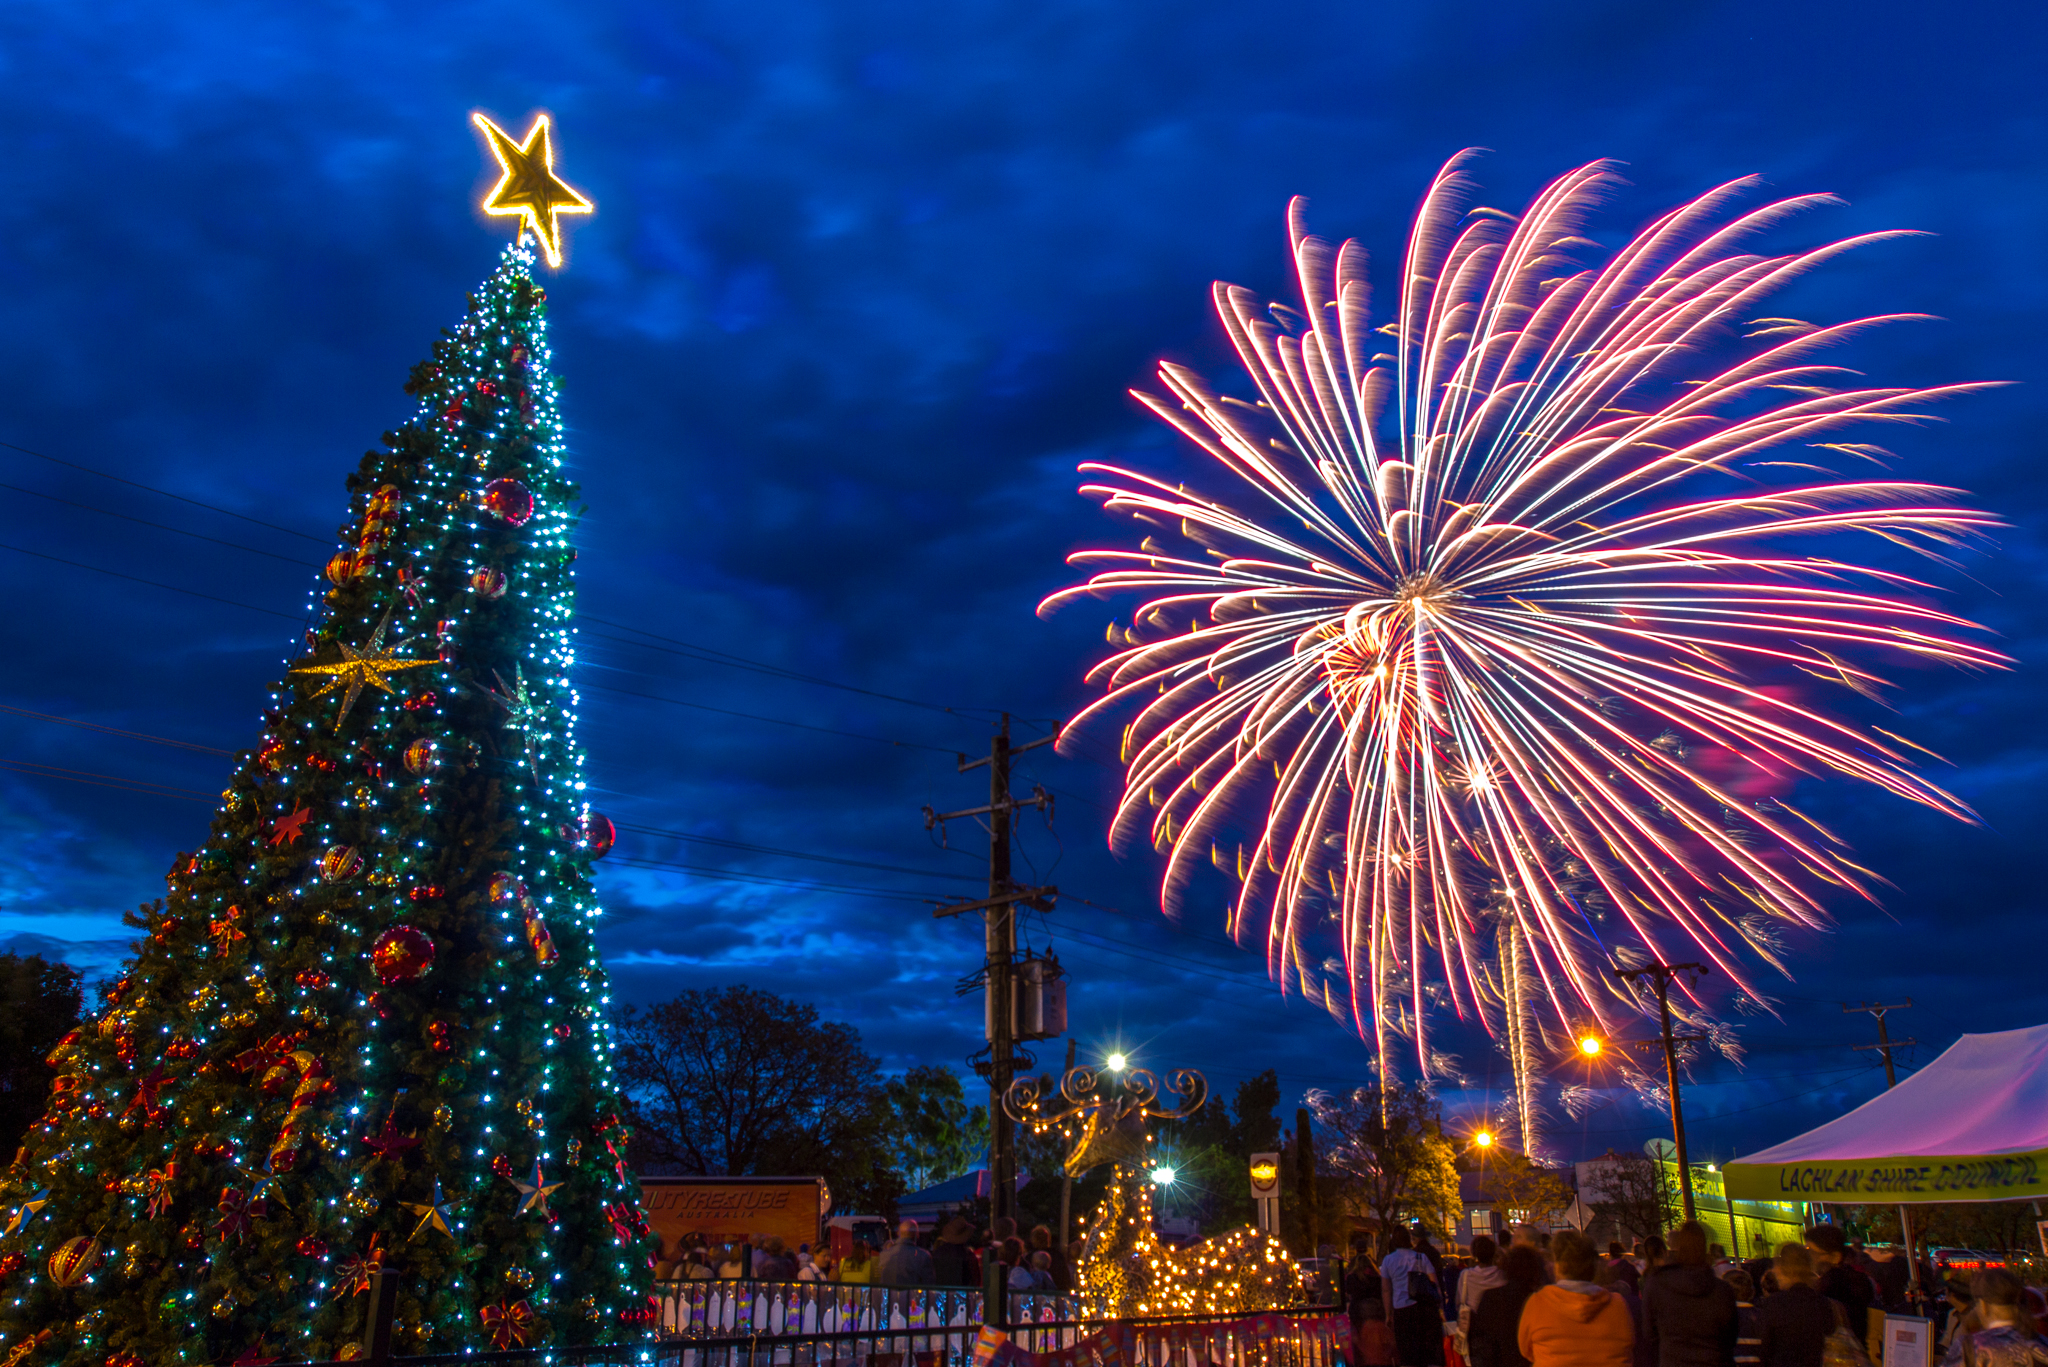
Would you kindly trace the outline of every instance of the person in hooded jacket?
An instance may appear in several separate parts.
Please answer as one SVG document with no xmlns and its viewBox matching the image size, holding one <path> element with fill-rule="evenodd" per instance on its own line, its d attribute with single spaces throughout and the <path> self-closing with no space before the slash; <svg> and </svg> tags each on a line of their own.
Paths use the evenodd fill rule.
<svg viewBox="0 0 2048 1367">
<path fill-rule="evenodd" d="M 1541 1256 L 1533 1246 L 1519 1244 L 1511 1246 L 1498 1262 L 1505 1283 L 1482 1293 L 1473 1312 L 1467 1333 L 1470 1367 L 1530 1367 L 1519 1345 L 1518 1327 L 1527 1302 L 1549 1278 Z"/>
<path fill-rule="evenodd" d="M 1715 1275 L 1709 1263 L 1707 1232 L 1695 1221 L 1687 1221 L 1673 1230 L 1667 1263 L 1645 1277 L 1642 1292 L 1645 1330 L 1660 1367 L 1733 1367 L 1739 1324 L 1735 1290 Z"/>
<path fill-rule="evenodd" d="M 1600 1261 L 1594 1245 L 1580 1234 L 1567 1230 L 1554 1234 L 1550 1248 L 1558 1271 L 1558 1281 L 1535 1292 L 1524 1305 L 1517 1332 L 1518 1349 L 1533 1367 L 1632 1367 L 1636 1329 L 1628 1309 L 1622 1298 L 1594 1282 Z"/>
<path fill-rule="evenodd" d="M 1453 1303 L 1456 1325 L 1454 1337 L 1460 1357 L 1470 1361 L 1469 1330 L 1473 1314 L 1484 1292 L 1506 1284 L 1506 1276 L 1495 1264 L 1499 1247 L 1490 1236 L 1479 1235 L 1474 1237 L 1470 1245 L 1474 1266 L 1465 1270 L 1458 1280 Z"/>
</svg>

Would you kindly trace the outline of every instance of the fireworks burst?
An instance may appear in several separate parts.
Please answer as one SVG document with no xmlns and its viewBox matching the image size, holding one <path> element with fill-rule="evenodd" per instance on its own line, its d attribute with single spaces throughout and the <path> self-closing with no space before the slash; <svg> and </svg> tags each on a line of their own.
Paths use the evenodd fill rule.
<svg viewBox="0 0 2048 1367">
<path fill-rule="evenodd" d="M 1942 562 L 1998 524 L 1947 489 L 1885 478 L 1883 449 L 1841 439 L 1845 427 L 1922 421 L 1925 403 L 1982 387 L 1874 388 L 1817 356 L 1889 318 L 1824 325 L 1758 315 L 1763 299 L 1813 267 L 1884 232 L 1785 255 L 1746 254 L 1742 243 L 1829 195 L 1738 208 L 1757 180 L 1733 181 L 1662 217 L 1598 265 L 1584 223 L 1619 177 L 1607 162 L 1562 176 L 1519 217 L 1470 204 L 1465 153 L 1434 179 L 1415 220 L 1391 322 L 1370 323 L 1364 250 L 1309 236 L 1298 199 L 1288 214 L 1301 310 L 1219 283 L 1214 303 L 1259 398 L 1225 397 L 1182 366 L 1161 364 L 1167 397 L 1137 396 L 1235 477 L 1224 499 L 1109 465 L 1083 491 L 1171 538 L 1072 558 L 1105 568 L 1040 605 L 1136 590 L 1150 595 L 1090 677 L 1108 690 L 1073 726 L 1124 708 L 1126 785 L 1111 841 L 1146 839 L 1167 856 L 1162 900 L 1171 913 L 1204 859 L 1240 880 L 1229 928 L 1241 944 L 1263 931 L 1271 972 L 1370 1029 L 1385 1068 L 1393 1035 L 1409 1039 L 1427 1074 L 1432 1000 L 1482 1020 L 1526 1054 L 1543 1031 L 1530 1005 L 1563 1030 L 1638 1010 L 1607 972 L 1618 952 L 1706 958 L 1750 994 L 1752 965 L 1782 958 L 1782 927 L 1822 928 L 1830 889 L 1868 895 L 1876 876 L 1783 798 L 1798 775 L 1844 775 L 1964 820 L 1968 807 L 1917 773 L 1908 742 L 1830 711 L 1829 686 L 1877 697 L 1885 660 L 2002 668 L 2008 658 L 1967 638 L 1974 624 L 1931 605 L 1929 586 L 1897 569 L 1819 555 L 1825 536 L 1856 531 Z M 1344 972 L 1317 981 L 1331 935 L 1340 941 Z"/>
</svg>

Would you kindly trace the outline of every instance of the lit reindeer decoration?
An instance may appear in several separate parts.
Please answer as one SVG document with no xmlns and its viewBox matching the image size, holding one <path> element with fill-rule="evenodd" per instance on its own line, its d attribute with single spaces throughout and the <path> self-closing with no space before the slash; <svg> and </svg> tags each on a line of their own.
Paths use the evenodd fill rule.
<svg viewBox="0 0 2048 1367">
<path fill-rule="evenodd" d="M 1207 1080 L 1197 1071 L 1181 1068 L 1167 1073 L 1164 1084 L 1147 1069 L 1129 1069 L 1106 1081 L 1096 1069 L 1084 1066 L 1067 1070 L 1055 1093 L 1049 1077 L 1019 1079 L 1004 1096 L 1004 1107 L 1012 1119 L 1040 1134 L 1078 1119 L 1082 1130 L 1064 1164 L 1066 1176 L 1078 1177 L 1097 1166 L 1110 1165 L 1114 1175 L 1085 1239 L 1078 1269 L 1081 1293 L 1098 1302 L 1097 1313 L 1114 1316 L 1173 1313 L 1234 1313 L 1289 1305 L 1301 1298 L 1302 1271 L 1276 1239 L 1245 1226 L 1186 1249 L 1168 1248 L 1156 1239 L 1147 1161 L 1150 1121 L 1187 1118 L 1199 1110 L 1207 1096 Z"/>
</svg>

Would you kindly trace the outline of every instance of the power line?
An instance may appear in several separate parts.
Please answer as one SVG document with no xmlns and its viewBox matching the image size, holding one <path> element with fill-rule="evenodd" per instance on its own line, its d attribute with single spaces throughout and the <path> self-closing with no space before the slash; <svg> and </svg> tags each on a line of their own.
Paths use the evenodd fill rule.
<svg viewBox="0 0 2048 1367">
<path fill-rule="evenodd" d="M 60 724 L 130 739 L 207 754 L 231 757 L 235 752 L 231 750 L 137 732 L 86 721 L 43 713 L 12 705 L 0 704 L 0 713 L 8 714 Z"/>
<path fill-rule="evenodd" d="M 127 581 L 170 591 L 299 623 L 306 621 L 305 616 L 285 613 L 176 586 L 58 557 L 16 546 L 0 543 L 0 550 L 6 550 Z"/>
<path fill-rule="evenodd" d="M 920 876 L 970 881 L 980 881 L 974 875 L 940 872 L 857 860 L 768 846 L 619 821 L 617 829 L 715 846 L 741 852 L 761 854 Z"/>
<path fill-rule="evenodd" d="M 49 778 L 85 785 L 133 792 L 146 795 L 217 804 L 217 795 L 196 790 L 40 764 L 26 761 L 0 760 L 0 769 L 31 776 Z"/>
<path fill-rule="evenodd" d="M 589 632 L 592 637 L 698 660 L 834 689 L 951 715 L 995 711 L 984 707 L 952 707 L 896 695 L 806 673 L 656 633 L 630 625 L 579 613 L 580 621 L 646 637 L 643 641 Z M 218 513 L 322 545 L 332 544 L 331 540 L 248 516 L 227 508 L 10 443 L 0 442 L 0 449 L 12 450 Z M 318 568 L 305 562 L 258 548 L 80 502 L 9 484 L 0 484 L 4 488 L 69 506 L 307 568 Z M 194 592 L 48 556 L 41 557 L 50 560 L 178 592 Z M 900 746 L 929 749 L 942 753 L 958 753 L 957 749 L 860 736 Z M 736 716 L 794 726 L 805 724 L 741 713 L 729 713 Z M 271 611 L 222 599 L 213 600 L 257 611 Z M 41 554 L 16 547 L 3 547 L 32 555 Z M 684 706 L 703 706 L 697 704 L 679 703 Z M 676 702 L 670 698 L 657 701 Z M 665 645 L 650 644 L 658 640 Z M 851 736 L 856 733 L 835 732 Z"/>
<path fill-rule="evenodd" d="M 890 694 L 788 669 L 784 667 L 717 650 L 631 626 L 580 613 L 581 621 L 634 633 L 649 640 L 636 640 L 590 632 L 596 638 L 725 666 L 840 690 L 950 715 L 994 711 L 989 708 L 956 708 Z M 664 641 L 667 645 L 653 645 L 649 641 Z"/>
<path fill-rule="evenodd" d="M 0 448 L 18 452 L 115 482 L 137 488 L 286 534 L 324 545 L 329 544 L 328 539 L 315 536 L 167 490 L 10 443 L 0 442 Z"/>
<path fill-rule="evenodd" d="M 630 856 L 614 856 L 609 862 L 656 871 L 678 871 L 713 880 L 774 886 L 803 890 L 822 891 L 887 900 L 929 903 L 941 900 L 929 894 L 900 890 L 883 890 L 856 887 L 697 866 L 677 862 L 652 860 Z"/>
<path fill-rule="evenodd" d="M 269 558 L 306 568 L 318 568 L 305 561 L 165 524 L 144 519 L 7 483 L 0 483 L 0 488 L 152 528 Z"/>
<path fill-rule="evenodd" d="M 578 683 L 578 688 L 590 688 L 721 715 L 875 742 L 901 748 L 917 749 L 950 755 L 957 754 L 956 749 L 859 733 L 781 718 L 744 712 L 624 689 L 617 686 L 590 682 Z"/>
</svg>

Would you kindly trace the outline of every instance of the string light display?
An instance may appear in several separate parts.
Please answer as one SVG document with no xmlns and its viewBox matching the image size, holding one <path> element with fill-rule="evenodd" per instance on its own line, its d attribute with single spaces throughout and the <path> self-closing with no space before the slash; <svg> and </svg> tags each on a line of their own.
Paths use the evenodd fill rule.
<svg viewBox="0 0 2048 1367">
<path fill-rule="evenodd" d="M 1041 1136 L 1056 1130 L 1071 1144 L 1064 1171 L 1074 1178 L 1099 1165 L 1112 1168 L 1113 1180 L 1091 1223 L 1077 1268 L 1080 1290 L 1094 1313 L 1112 1318 L 1152 1314 L 1234 1314 L 1285 1307 L 1306 1301 L 1303 1269 L 1274 1237 L 1246 1226 L 1186 1248 L 1169 1247 L 1156 1236 L 1152 1189 L 1176 1180 L 1172 1166 L 1151 1161 L 1148 1120 L 1185 1118 L 1200 1109 L 1207 1092 L 1206 1080 L 1196 1070 L 1173 1070 L 1164 1080 L 1116 1055 L 1111 1060 L 1112 1079 L 1085 1065 L 1067 1070 L 1055 1091 L 1050 1078 L 1024 1078 L 1014 1083 L 1002 1100 L 1011 1117 Z"/>
<path fill-rule="evenodd" d="M 533 253 L 516 242 L 406 386 L 420 407 L 347 481 L 352 504 L 315 627 L 264 711 L 262 737 L 241 755 L 204 844 L 173 862 L 166 895 L 127 918 L 142 936 L 96 1018 L 57 1046 L 51 1108 L 0 1180 L 0 1363 L 223 1362 L 257 1350 L 316 1360 L 344 1354 L 363 1333 L 373 1273 L 388 1253 L 403 1262 L 396 1328 L 401 1352 L 461 1352 L 516 1341 L 541 1346 L 643 1341 L 650 1247 L 618 1113 L 591 862 L 608 847 L 610 825 L 587 809 L 573 685 L 576 487 L 564 476 L 562 434 Z"/>
</svg>

